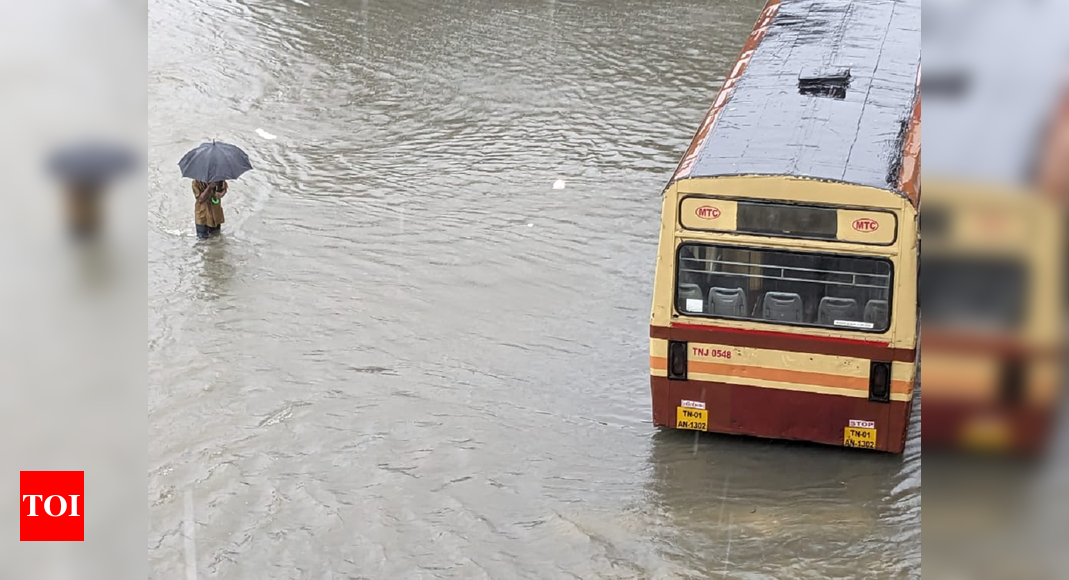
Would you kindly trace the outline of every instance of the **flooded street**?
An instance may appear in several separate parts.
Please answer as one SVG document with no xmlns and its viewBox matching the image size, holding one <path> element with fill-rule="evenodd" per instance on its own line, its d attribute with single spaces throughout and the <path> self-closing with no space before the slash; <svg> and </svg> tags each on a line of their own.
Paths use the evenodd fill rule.
<svg viewBox="0 0 1069 580">
<path fill-rule="evenodd" d="M 562 578 L 920 578 L 921 488 L 919 400 L 904 457 L 654 429 L 650 412 L 649 315 L 660 208 L 658 197 L 764 3 L 757 0 L 700 1 L 336 0 L 152 0 L 149 4 L 149 222 L 148 561 L 153 579 Z M 185 151 L 213 137 L 247 149 L 256 169 L 230 184 L 222 237 L 199 242 L 194 235 L 192 191 L 175 164 Z"/>
</svg>

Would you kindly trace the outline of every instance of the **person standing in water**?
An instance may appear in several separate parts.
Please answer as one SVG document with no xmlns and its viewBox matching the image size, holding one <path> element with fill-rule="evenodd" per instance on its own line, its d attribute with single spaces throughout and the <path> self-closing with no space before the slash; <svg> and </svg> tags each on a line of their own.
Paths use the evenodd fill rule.
<svg viewBox="0 0 1069 580">
<path fill-rule="evenodd" d="M 81 241 L 87 241 L 97 238 L 102 228 L 103 218 L 103 184 L 98 182 L 83 181 L 81 182 L 76 181 L 66 184 L 65 194 L 67 221 L 68 229 L 74 239 Z"/>
<path fill-rule="evenodd" d="M 222 225 L 225 220 L 221 204 L 221 200 L 226 194 L 228 188 L 226 180 L 208 183 L 194 179 L 192 186 L 195 199 L 195 218 L 196 230 L 198 238 L 204 239 L 215 233 L 219 233 Z"/>
<path fill-rule="evenodd" d="M 243 173 L 252 169 L 247 154 L 238 147 L 227 143 L 214 140 L 202 144 L 186 153 L 178 163 L 183 177 L 193 179 L 192 187 L 195 199 L 195 221 L 198 238 L 205 238 L 220 231 L 220 226 L 225 221 L 220 201 L 227 192 L 227 180 L 239 178 Z"/>
</svg>

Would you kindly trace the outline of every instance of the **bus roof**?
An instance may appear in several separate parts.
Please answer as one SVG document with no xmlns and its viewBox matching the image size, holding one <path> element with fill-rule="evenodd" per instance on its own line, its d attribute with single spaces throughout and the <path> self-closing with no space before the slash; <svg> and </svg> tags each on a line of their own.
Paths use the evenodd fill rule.
<svg viewBox="0 0 1069 580">
<path fill-rule="evenodd" d="M 849 183 L 894 191 L 910 198 L 915 205 L 919 203 L 921 0 L 769 0 L 716 100 L 696 134 L 672 179 L 741 175 L 785 175 Z"/>
</svg>

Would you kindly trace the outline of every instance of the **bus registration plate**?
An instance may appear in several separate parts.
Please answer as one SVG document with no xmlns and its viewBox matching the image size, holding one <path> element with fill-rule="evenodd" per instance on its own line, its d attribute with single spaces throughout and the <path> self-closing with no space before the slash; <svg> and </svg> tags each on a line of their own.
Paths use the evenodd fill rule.
<svg viewBox="0 0 1069 580">
<path fill-rule="evenodd" d="M 876 449 L 876 443 L 877 431 L 873 422 L 865 421 L 851 421 L 849 426 L 845 428 L 844 435 L 843 446 L 853 448 L 872 449 Z"/>
<path fill-rule="evenodd" d="M 984 417 L 968 421 L 962 429 L 961 438 L 964 447 L 981 451 L 1005 451 L 1011 447 L 1012 435 L 1009 423 L 998 417 Z"/>
<path fill-rule="evenodd" d="M 689 408 L 681 406 L 677 408 L 677 417 L 676 428 L 693 430 L 706 431 L 708 424 L 708 411 L 705 409 Z"/>
</svg>

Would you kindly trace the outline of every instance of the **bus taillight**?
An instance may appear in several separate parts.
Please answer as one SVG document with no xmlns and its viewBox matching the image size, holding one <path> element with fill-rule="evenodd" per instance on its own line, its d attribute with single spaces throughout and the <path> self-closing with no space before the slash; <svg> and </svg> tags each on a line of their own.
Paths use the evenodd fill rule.
<svg viewBox="0 0 1069 580">
<path fill-rule="evenodd" d="M 668 352 L 668 378 L 678 380 L 686 380 L 687 376 L 687 342 L 682 342 L 670 341 Z"/>
<path fill-rule="evenodd" d="M 1012 358 L 1003 362 L 1001 381 L 1000 387 L 1001 403 L 1008 407 L 1017 407 L 1023 402 L 1025 394 L 1025 368 L 1024 361 L 1018 358 Z"/>
<path fill-rule="evenodd" d="M 872 362 L 870 369 L 869 400 L 877 402 L 889 402 L 890 398 L 890 380 L 891 374 L 890 363 L 882 362 Z"/>
</svg>

